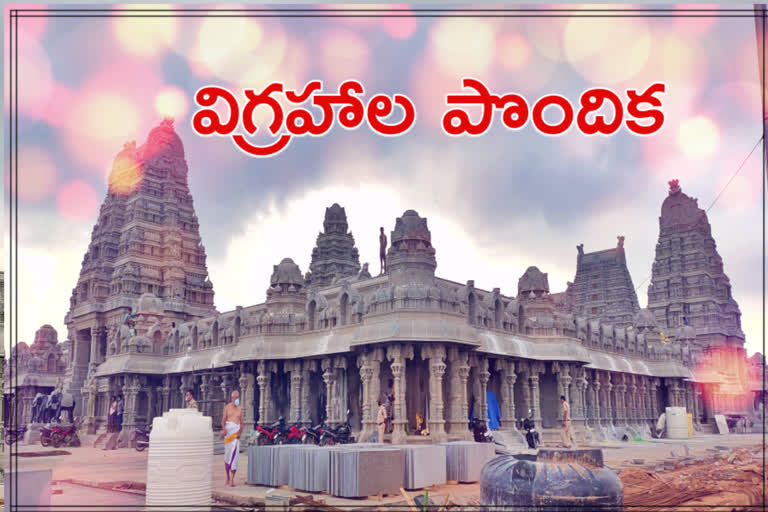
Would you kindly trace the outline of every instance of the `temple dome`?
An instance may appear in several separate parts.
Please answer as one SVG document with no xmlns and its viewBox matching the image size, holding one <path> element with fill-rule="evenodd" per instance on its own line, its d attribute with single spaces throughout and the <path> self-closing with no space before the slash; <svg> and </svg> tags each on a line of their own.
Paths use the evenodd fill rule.
<svg viewBox="0 0 768 512">
<path fill-rule="evenodd" d="M 407 210 L 402 216 L 396 219 L 395 229 L 391 233 L 391 244 L 387 253 L 387 273 L 401 276 L 397 279 L 409 282 L 418 281 L 431 283 L 437 265 L 435 257 L 435 250 L 431 243 L 431 235 L 427 223 L 427 219 L 420 217 L 415 210 Z"/>
<path fill-rule="evenodd" d="M 692 198 L 683 193 L 678 180 L 673 180 L 669 182 L 670 189 L 668 197 L 664 201 L 662 205 L 660 221 L 660 225 L 661 229 L 673 226 L 686 225 L 694 225 L 705 217 L 705 212 L 698 207 L 697 199 Z"/>
<path fill-rule="evenodd" d="M 34 340 L 33 344 L 38 346 L 47 344 L 56 345 L 58 342 L 57 336 L 57 332 L 50 324 L 45 324 L 36 331 Z"/>
<path fill-rule="evenodd" d="M 182 141 L 175 131 L 172 118 L 165 118 L 161 123 L 150 131 L 146 142 L 143 147 L 144 159 L 155 157 L 165 153 L 168 156 L 184 158 L 184 149 Z"/>
<path fill-rule="evenodd" d="M 284 258 L 279 264 L 273 266 L 273 272 L 270 281 L 271 286 L 291 285 L 298 286 L 303 286 L 304 280 L 299 266 L 290 258 Z"/>
<path fill-rule="evenodd" d="M 543 273 L 535 266 L 530 266 L 518 281 L 518 296 L 525 293 L 533 292 L 537 294 L 544 293 L 549 293 L 549 290 L 547 273 Z"/>
</svg>

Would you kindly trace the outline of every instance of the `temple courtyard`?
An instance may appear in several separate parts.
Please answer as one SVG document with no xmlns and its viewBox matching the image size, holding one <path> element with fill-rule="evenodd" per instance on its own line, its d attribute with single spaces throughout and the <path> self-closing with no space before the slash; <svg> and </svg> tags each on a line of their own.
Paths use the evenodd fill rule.
<svg viewBox="0 0 768 512">
<path fill-rule="evenodd" d="M 670 510 L 709 510 L 719 505 L 729 505 L 728 510 L 751 510 L 762 497 L 764 437 L 761 433 L 733 435 L 702 434 L 687 440 L 657 439 L 646 441 L 591 443 L 591 447 L 602 447 L 606 466 L 618 473 L 624 483 L 625 505 L 666 506 Z M 125 449 L 105 451 L 99 447 L 64 448 L 68 455 L 18 457 L 18 469 L 52 469 L 54 483 L 51 503 L 53 507 L 74 507 L 86 503 L 108 510 L 144 505 L 148 453 Z M 214 503 L 223 510 L 229 507 L 262 507 L 268 497 L 283 496 L 297 511 L 307 499 L 313 510 L 355 506 L 402 505 L 408 510 L 408 505 L 403 494 L 376 496 L 357 500 L 336 498 L 323 493 L 298 492 L 285 486 L 274 488 L 246 484 L 248 458 L 246 452 L 242 452 L 235 488 L 225 487 L 223 455 L 214 455 L 211 462 L 214 468 L 213 489 Z M 449 484 L 429 487 L 429 498 L 434 504 L 474 508 L 480 504 L 479 484 Z M 38 445 L 17 445 L 21 454 L 49 451 Z M 424 490 L 406 491 L 410 498 L 424 494 Z M 652 493 L 649 484 L 658 483 L 659 489 Z"/>
</svg>

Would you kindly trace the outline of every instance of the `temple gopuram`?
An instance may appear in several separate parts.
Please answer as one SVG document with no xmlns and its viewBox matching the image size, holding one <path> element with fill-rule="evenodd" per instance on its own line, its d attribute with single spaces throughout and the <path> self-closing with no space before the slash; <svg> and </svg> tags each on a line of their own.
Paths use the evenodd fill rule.
<svg viewBox="0 0 768 512">
<path fill-rule="evenodd" d="M 662 206 L 647 308 L 640 308 L 626 261 L 623 235 L 614 247 L 593 252 L 577 246 L 575 279 L 562 293 L 551 293 L 547 274 L 533 265 L 519 278 L 517 290 L 485 290 L 436 275 L 440 242 L 432 239 L 427 219 L 410 209 L 395 219 L 389 238 L 386 275 L 373 276 L 362 266 L 344 208 L 335 203 L 328 208 L 306 273 L 288 256 L 273 267 L 265 299 L 254 297 L 256 304 L 218 313 L 190 191 L 183 145 L 170 120 L 164 120 L 141 147 L 129 142 L 117 156 L 66 317 L 67 340 L 58 344 L 50 326 L 42 327 L 31 346 L 21 343 L 10 352 L 26 376 L 14 390 L 28 419 L 27 401 L 41 390 L 60 385 L 77 399 L 75 414 L 83 419 L 84 434 L 94 440 L 106 431 L 110 395 L 125 397 L 124 433 L 172 408 L 184 407 L 184 391 L 192 388 L 202 413 L 212 416 L 215 429 L 232 390 L 239 390 L 245 410 L 245 431 L 280 418 L 309 425 L 344 422 L 347 409 L 358 440 L 375 432 L 377 401 L 390 393 L 394 396 L 392 443 L 411 441 L 418 416 L 425 418 L 432 441 L 467 439 L 469 415 L 487 419 L 491 392 L 500 408 L 500 431 L 515 433 L 518 421 L 530 413 L 545 438 L 556 435 L 562 394 L 572 406 L 574 437 L 578 440 L 621 439 L 625 433 L 646 436 L 666 406 L 683 406 L 692 413 L 697 431 L 713 432 L 714 414 L 753 414 L 763 401 L 761 356 L 747 360 L 739 312 L 704 210 L 673 181 Z"/>
</svg>

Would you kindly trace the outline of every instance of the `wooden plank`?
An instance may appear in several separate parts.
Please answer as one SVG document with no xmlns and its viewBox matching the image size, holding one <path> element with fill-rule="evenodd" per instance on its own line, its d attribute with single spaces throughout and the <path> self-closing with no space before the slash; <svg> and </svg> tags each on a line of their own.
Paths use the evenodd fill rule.
<svg viewBox="0 0 768 512">
<path fill-rule="evenodd" d="M 408 494 L 405 490 L 405 489 L 401 487 L 400 489 L 402 496 L 403 496 L 413 512 L 419 512 L 417 507 L 414 501 Z"/>
</svg>

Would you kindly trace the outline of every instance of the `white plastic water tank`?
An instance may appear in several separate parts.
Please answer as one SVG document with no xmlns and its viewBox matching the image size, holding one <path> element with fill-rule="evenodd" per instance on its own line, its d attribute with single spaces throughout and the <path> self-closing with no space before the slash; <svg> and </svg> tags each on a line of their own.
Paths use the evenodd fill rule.
<svg viewBox="0 0 768 512">
<path fill-rule="evenodd" d="M 213 442 L 212 420 L 195 409 L 173 409 L 154 419 L 150 438 L 147 473 L 146 506 L 186 506 L 185 510 L 209 510 L 211 503 Z"/>
<path fill-rule="evenodd" d="M 671 439 L 688 439 L 688 432 L 686 408 L 684 407 L 666 407 L 666 427 L 667 437 Z"/>
</svg>

